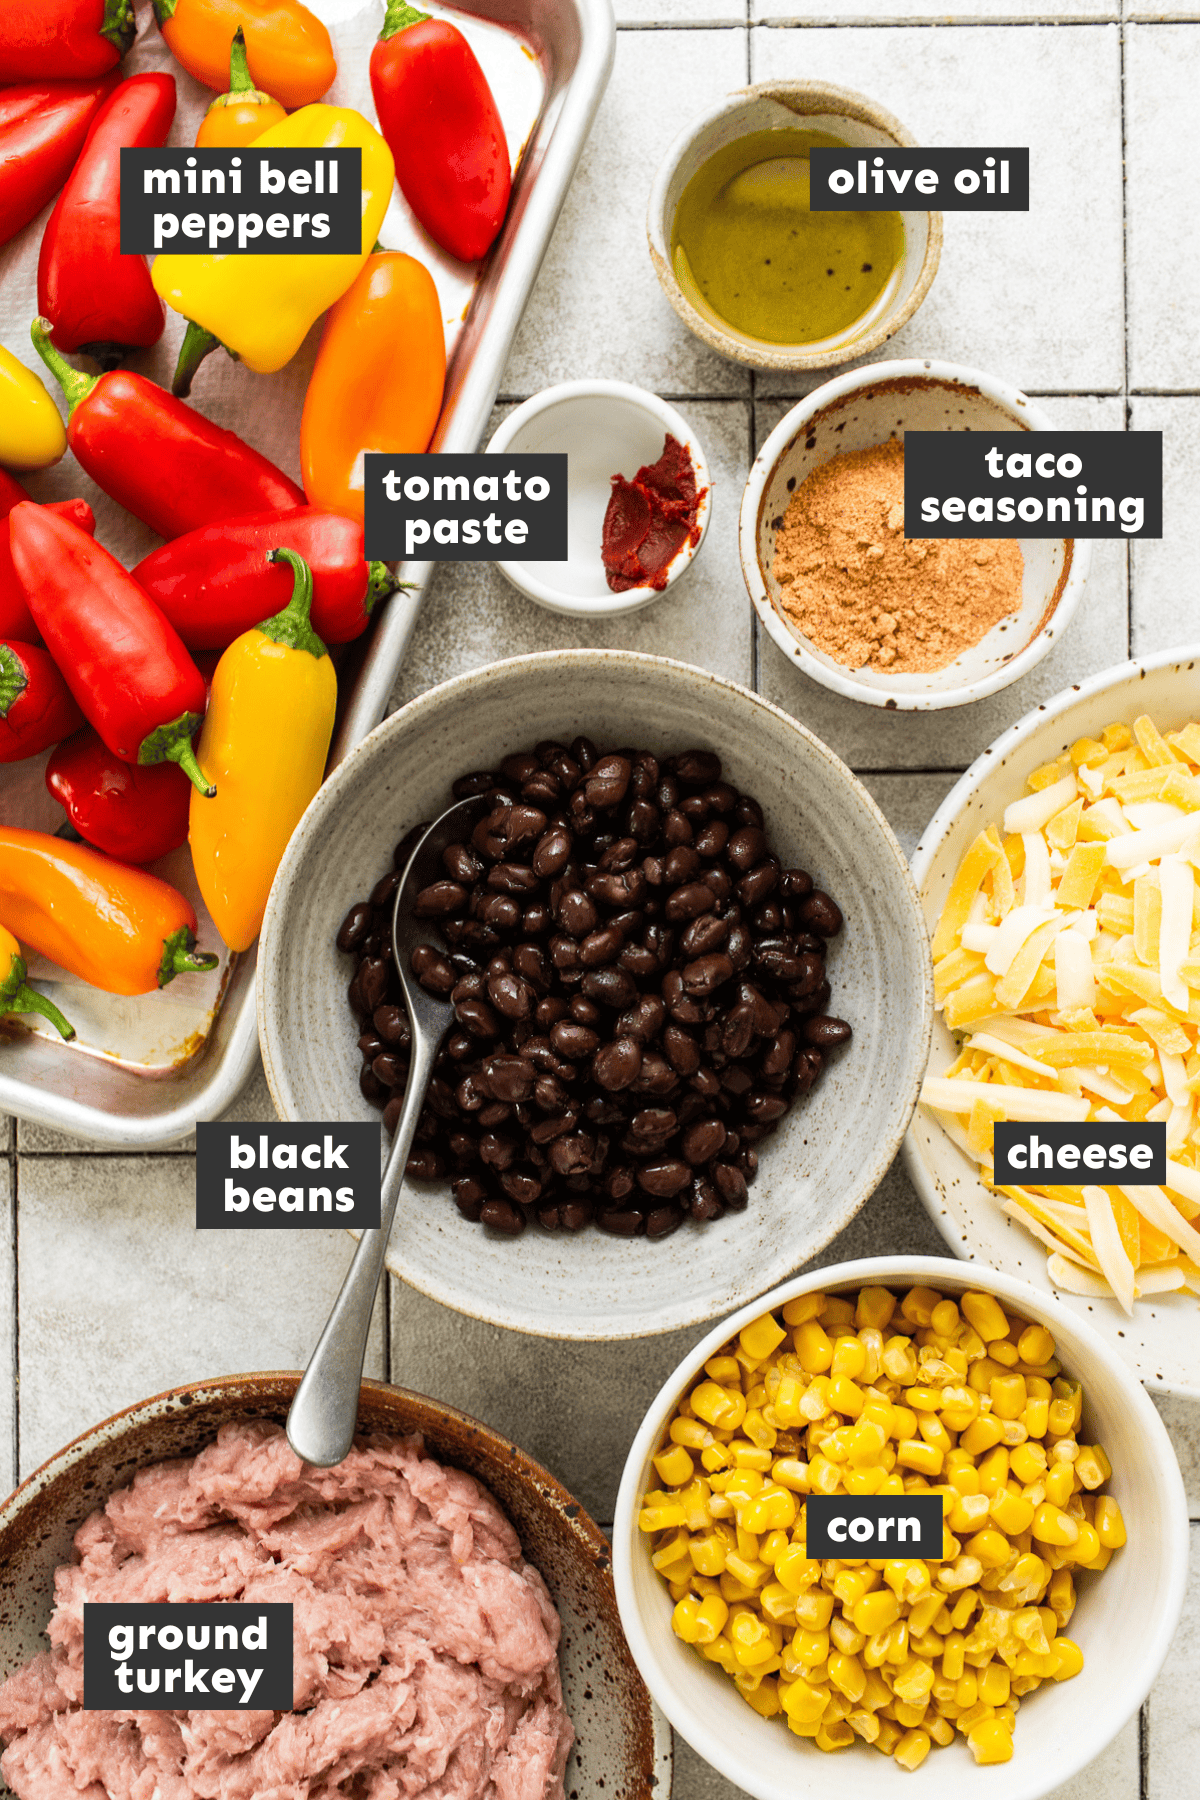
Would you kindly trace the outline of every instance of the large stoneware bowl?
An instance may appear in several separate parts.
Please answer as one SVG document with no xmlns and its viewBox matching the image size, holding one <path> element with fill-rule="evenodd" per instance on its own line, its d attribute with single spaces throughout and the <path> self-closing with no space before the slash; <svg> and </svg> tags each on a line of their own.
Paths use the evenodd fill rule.
<svg viewBox="0 0 1200 1800">
<path fill-rule="evenodd" d="M 626 1647 L 616 1608 L 607 1543 L 593 1522 L 545 1469 L 486 1426 L 430 1399 L 379 1383 L 364 1382 L 360 1396 L 358 1430 L 403 1435 L 420 1432 L 431 1455 L 471 1473 L 489 1489 L 516 1529 L 526 1556 L 541 1572 L 563 1623 L 560 1656 L 566 1708 L 575 1726 L 576 1743 L 566 1770 L 565 1790 L 577 1800 L 667 1800 L 671 1783 L 670 1733 L 656 1713 Z M 289 1372 L 232 1376 L 174 1390 L 133 1406 L 89 1430 L 47 1461 L 0 1507 L 0 1678 L 48 1646 L 43 1633 L 53 1607 L 53 1570 L 72 1557 L 72 1537 L 81 1523 L 141 1469 L 165 1460 L 193 1455 L 213 1441 L 222 1425 L 262 1418 L 283 1422 L 300 1377 Z"/>
<path fill-rule="evenodd" d="M 386 720 L 341 763 L 310 806 L 289 846 L 271 893 L 260 953 L 260 1034 L 268 1082 L 281 1115 L 292 1120 L 379 1119 L 358 1090 L 357 1028 L 345 999 L 354 964 L 334 943 L 343 914 L 389 869 L 393 844 L 415 823 L 436 817 L 450 803 L 452 780 L 543 739 L 590 735 L 599 746 L 636 746 L 665 754 L 698 745 L 719 753 L 729 782 L 759 798 L 771 844 L 786 866 L 802 864 L 843 909 L 845 926 L 830 948 L 831 1009 L 853 1025 L 853 1042 L 833 1057 L 819 1084 L 764 1143 L 748 1210 L 705 1226 L 690 1221 L 664 1241 L 614 1239 L 595 1230 L 549 1235 L 534 1225 L 515 1241 L 462 1220 L 446 1187 L 410 1184 L 401 1197 L 388 1260 L 392 1271 L 433 1298 L 498 1325 L 559 1338 L 612 1339 L 659 1333 L 714 1318 L 805 1264 L 852 1217 L 883 1177 L 904 1135 L 927 1054 L 932 1000 L 926 933 L 907 866 L 892 833 L 868 793 L 834 754 L 793 719 L 739 686 L 673 661 L 628 653 L 587 650 L 519 658 L 471 673 L 431 690 Z"/>
</svg>

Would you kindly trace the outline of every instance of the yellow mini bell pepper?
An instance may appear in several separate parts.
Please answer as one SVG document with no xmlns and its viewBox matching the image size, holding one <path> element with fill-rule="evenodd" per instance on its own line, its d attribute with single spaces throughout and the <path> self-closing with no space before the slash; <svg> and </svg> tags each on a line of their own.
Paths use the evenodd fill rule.
<svg viewBox="0 0 1200 1800">
<path fill-rule="evenodd" d="M 20 471 L 44 469 L 59 461 L 67 448 L 66 430 L 58 410 L 43 381 L 0 344 L 0 465 Z"/>
<path fill-rule="evenodd" d="M 217 791 L 211 799 L 194 790 L 190 814 L 189 840 L 198 884 L 213 921 L 227 945 L 236 952 L 249 948 L 259 932 L 274 875 L 296 825 L 321 784 L 333 729 L 337 694 L 336 674 L 325 646 L 311 628 L 312 575 L 305 560 L 289 549 L 277 549 L 271 557 L 291 564 L 296 577 L 290 606 L 234 641 L 222 655 L 213 677 L 210 701 L 196 755 Z"/>
<path fill-rule="evenodd" d="M 26 980 L 26 964 L 16 937 L 0 924 L 0 1015 L 36 1013 L 47 1018 L 65 1040 L 75 1037 L 75 1030 L 52 1002 L 29 986 Z"/>
<path fill-rule="evenodd" d="M 200 362 L 220 345 L 257 372 L 272 374 L 295 355 L 315 320 L 351 286 L 375 244 L 392 192 L 395 165 L 387 144 L 360 112 L 316 103 L 293 113 L 255 139 L 255 149 L 362 149 L 361 248 L 358 254 L 202 255 L 159 254 L 153 265 L 152 281 L 161 298 L 189 321 L 172 386 L 175 395 L 186 395 Z"/>
</svg>

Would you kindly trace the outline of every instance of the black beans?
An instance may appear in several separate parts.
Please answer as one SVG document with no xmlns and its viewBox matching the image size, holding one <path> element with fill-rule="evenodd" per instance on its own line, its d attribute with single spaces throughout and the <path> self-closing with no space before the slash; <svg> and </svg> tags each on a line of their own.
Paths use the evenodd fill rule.
<svg viewBox="0 0 1200 1800">
<path fill-rule="evenodd" d="M 591 1223 L 612 1236 L 654 1239 L 746 1208 L 760 1145 L 852 1031 L 831 1013 L 825 944 L 843 927 L 840 909 L 803 868 L 784 868 L 770 847 L 760 806 L 722 779 L 719 758 L 702 747 L 659 760 L 645 751 L 600 747 L 581 735 L 569 745 L 546 741 L 454 783 L 456 796 L 488 794 L 490 809 L 465 842 L 445 848 L 439 877 L 420 890 L 414 908 L 446 946 L 421 945 L 410 964 L 419 982 L 454 1009 L 416 1131 L 407 1173 L 418 1181 L 448 1178 L 460 1216 L 512 1236 L 532 1221 L 551 1231 L 578 1231 Z M 391 910 L 421 825 L 395 847 L 392 869 L 342 919 L 336 943 L 356 964 L 347 992 L 362 1060 L 360 1090 L 395 1130 L 409 1073 L 412 1034 L 391 957 Z"/>
</svg>

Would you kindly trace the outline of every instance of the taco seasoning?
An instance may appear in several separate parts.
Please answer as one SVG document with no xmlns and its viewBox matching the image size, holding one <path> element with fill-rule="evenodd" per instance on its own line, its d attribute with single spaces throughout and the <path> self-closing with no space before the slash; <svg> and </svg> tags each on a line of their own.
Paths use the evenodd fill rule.
<svg viewBox="0 0 1200 1800">
<path fill-rule="evenodd" d="M 905 245 L 904 221 L 898 211 L 809 211 L 810 150 L 816 146 L 844 148 L 838 139 L 820 132 L 784 126 L 748 134 L 717 151 L 691 177 L 677 206 L 672 233 L 672 262 L 679 285 L 693 305 L 747 337 L 776 344 L 824 344 L 848 337 L 888 306 L 898 286 Z"/>
<path fill-rule="evenodd" d="M 780 609 L 787 623 L 819 650 L 854 670 L 865 667 L 895 674 L 931 672 L 946 667 L 1022 605 L 1023 555 L 1015 539 L 907 539 L 904 535 L 904 449 L 893 440 L 833 458 L 816 468 L 795 490 L 777 535 L 772 571 L 780 590 Z"/>
</svg>

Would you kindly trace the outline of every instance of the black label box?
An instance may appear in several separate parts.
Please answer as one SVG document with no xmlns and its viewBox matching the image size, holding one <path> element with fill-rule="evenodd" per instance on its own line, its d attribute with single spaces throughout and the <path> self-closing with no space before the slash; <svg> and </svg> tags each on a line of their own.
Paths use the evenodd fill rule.
<svg viewBox="0 0 1200 1800">
<path fill-rule="evenodd" d="M 200 1122 L 197 1126 L 196 1229 L 326 1229 L 330 1227 L 379 1228 L 381 1198 L 380 1127 L 373 1122 L 251 1123 Z"/>
</svg>

